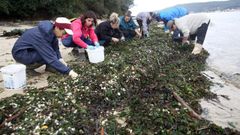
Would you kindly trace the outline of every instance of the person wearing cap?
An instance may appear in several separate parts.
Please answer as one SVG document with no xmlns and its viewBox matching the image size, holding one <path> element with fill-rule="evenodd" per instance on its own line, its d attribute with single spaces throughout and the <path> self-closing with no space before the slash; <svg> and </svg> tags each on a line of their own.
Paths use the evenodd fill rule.
<svg viewBox="0 0 240 135">
<path fill-rule="evenodd" d="M 62 38 L 62 42 L 65 47 L 77 47 L 73 49 L 76 49 L 82 48 L 87 49 L 94 49 L 94 46 L 100 46 L 98 39 L 94 31 L 94 27 L 93 27 L 96 23 L 96 16 L 94 12 L 92 11 L 88 11 L 85 13 L 80 17 L 74 20 L 71 24 L 72 29 L 73 31 L 73 35 L 68 34 L 66 35 Z"/>
<path fill-rule="evenodd" d="M 125 38 L 126 39 L 131 39 L 137 35 L 141 38 L 142 34 L 141 33 L 138 29 L 136 24 L 134 22 L 131 16 L 131 11 L 127 11 L 124 16 L 120 16 L 119 19 L 120 17 L 120 25 L 119 27 Z"/>
<path fill-rule="evenodd" d="M 69 75 L 73 78 L 75 78 L 79 75 L 68 67 L 66 62 L 62 59 L 59 49 L 58 42 L 58 38 L 60 38 L 66 33 L 72 35 L 73 33 L 71 29 L 71 25 L 70 21 L 66 18 L 62 17 L 58 17 L 55 22 L 47 21 L 41 21 L 38 25 L 38 26 L 30 29 L 25 32 L 15 43 L 12 49 L 12 55 L 14 59 L 18 62 L 26 65 L 30 67 L 33 65 L 42 65 L 46 64 L 52 68 L 64 74 L 68 74 Z"/>
<path fill-rule="evenodd" d="M 141 12 L 139 13 L 138 13 L 136 17 L 137 21 L 138 25 L 139 23 L 140 30 L 142 34 L 142 37 L 149 37 L 149 26 L 151 22 L 154 17 L 154 13 L 152 12 Z"/>
<path fill-rule="evenodd" d="M 112 42 L 114 43 L 118 43 L 119 41 L 124 40 L 123 35 L 119 29 L 120 20 L 119 19 L 118 14 L 113 12 L 110 16 L 109 20 L 105 21 L 101 23 L 96 27 L 95 31 L 97 35 L 99 40 L 100 40 L 100 44 L 104 45 L 102 46 L 106 46 L 108 45 Z"/>
<path fill-rule="evenodd" d="M 189 38 L 191 43 L 194 43 L 194 48 L 192 52 L 192 54 L 198 54 L 201 52 L 202 48 L 208 28 L 210 21 L 210 20 L 207 15 L 202 13 L 197 13 L 199 14 L 191 14 L 184 16 L 180 18 L 175 18 L 175 19 L 168 22 L 167 25 L 170 30 L 176 30 L 176 29 L 180 30 L 183 34 L 182 44 L 183 43 L 189 43 L 188 38 Z M 197 41 L 195 43 L 195 41 L 197 37 Z"/>
<path fill-rule="evenodd" d="M 163 21 L 164 25 L 164 30 L 165 32 L 169 31 L 167 27 L 167 22 L 174 19 L 175 18 L 179 18 L 188 14 L 188 10 L 186 8 L 182 7 L 173 7 L 169 8 L 162 10 L 156 12 L 155 14 L 156 14 L 155 18 L 158 22 Z"/>
</svg>

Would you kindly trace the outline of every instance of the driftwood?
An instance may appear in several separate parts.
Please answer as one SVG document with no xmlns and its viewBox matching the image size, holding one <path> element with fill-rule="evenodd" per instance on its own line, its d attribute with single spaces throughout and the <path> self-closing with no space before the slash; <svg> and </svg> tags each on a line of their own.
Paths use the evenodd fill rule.
<svg viewBox="0 0 240 135">
<path fill-rule="evenodd" d="M 199 120 L 200 120 L 203 118 L 198 114 L 184 101 L 177 93 L 172 91 L 174 98 L 178 101 L 185 107 L 189 110 L 191 116 Z"/>
<path fill-rule="evenodd" d="M 104 128 L 102 127 L 101 129 L 101 133 L 99 134 L 104 135 Z"/>
<path fill-rule="evenodd" d="M 196 130 L 199 131 L 204 130 L 209 128 L 211 124 L 210 122 L 208 125 L 198 129 Z"/>
<path fill-rule="evenodd" d="M 15 119 L 21 115 L 25 110 L 25 108 L 22 108 L 18 113 L 10 117 L 10 116 L 6 119 L 0 124 L 0 128 L 4 127 L 6 122 L 9 122 Z"/>
</svg>

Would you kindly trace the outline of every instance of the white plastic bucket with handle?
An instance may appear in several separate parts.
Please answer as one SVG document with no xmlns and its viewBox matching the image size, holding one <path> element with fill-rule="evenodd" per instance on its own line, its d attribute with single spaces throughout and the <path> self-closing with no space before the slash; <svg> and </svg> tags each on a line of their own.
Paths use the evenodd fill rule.
<svg viewBox="0 0 240 135">
<path fill-rule="evenodd" d="M 96 47 L 95 49 L 86 49 L 88 56 L 90 62 L 93 63 L 98 63 L 104 61 L 104 47 L 102 46 L 98 46 L 100 47 Z"/>
<path fill-rule="evenodd" d="M 0 70 L 2 73 L 2 75 L 4 83 L 4 87 L 7 89 L 18 89 L 24 87 L 26 84 L 26 66 L 22 64 L 13 64 L 6 66 L 0 69 Z"/>
</svg>

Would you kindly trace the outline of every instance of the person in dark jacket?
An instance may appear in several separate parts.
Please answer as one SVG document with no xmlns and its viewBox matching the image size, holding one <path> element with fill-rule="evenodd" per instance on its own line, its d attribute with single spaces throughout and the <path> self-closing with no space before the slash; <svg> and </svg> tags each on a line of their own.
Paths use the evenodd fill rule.
<svg viewBox="0 0 240 135">
<path fill-rule="evenodd" d="M 140 30 L 138 30 L 137 26 L 133 20 L 131 16 L 131 11 L 127 11 L 124 16 L 121 16 L 120 19 L 120 29 L 123 34 L 126 40 L 127 39 L 131 39 L 137 35 L 137 36 L 141 38 L 142 34 L 141 34 Z"/>
<path fill-rule="evenodd" d="M 95 32 L 96 33 L 100 43 L 101 44 L 104 46 L 109 45 L 110 42 L 112 42 L 116 43 L 120 41 L 122 37 L 122 33 L 120 32 L 119 27 L 120 21 L 118 17 L 118 14 L 114 13 L 112 13 L 109 20 L 106 21 L 101 23 L 96 27 Z"/>
<path fill-rule="evenodd" d="M 65 32 L 71 35 L 73 33 L 71 29 L 71 25 L 70 21 L 66 18 L 62 17 L 58 17 L 54 23 L 50 21 L 41 21 L 38 25 L 38 26 L 28 30 L 17 40 L 12 49 L 12 54 L 14 59 L 18 62 L 26 65 L 29 66 L 36 64 L 46 64 L 51 67 L 64 74 L 68 74 L 73 78 L 75 78 L 79 75 L 69 68 L 62 58 L 59 50 L 58 41 L 57 37 L 58 38 L 62 37 L 65 33 Z"/>
</svg>

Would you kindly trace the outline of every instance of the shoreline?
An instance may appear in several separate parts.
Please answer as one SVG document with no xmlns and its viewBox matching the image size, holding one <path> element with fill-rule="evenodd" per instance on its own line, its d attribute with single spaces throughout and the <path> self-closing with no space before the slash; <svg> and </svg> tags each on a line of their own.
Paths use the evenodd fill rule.
<svg viewBox="0 0 240 135">
<path fill-rule="evenodd" d="M 4 57 L 1 57 L 0 60 L 0 66 L 4 66 L 3 63 L 6 62 L 6 64 L 10 64 L 14 62 L 11 58 L 11 52 L 10 54 L 5 52 L 5 51 L 10 50 L 13 43 L 16 38 L 10 39 L 5 39 L 5 37 L 2 38 L 1 36 L 0 41 L 4 43 L 5 43 L 5 49 L 3 45 L 3 47 L 4 53 L 1 52 L 0 55 Z M 70 61 L 74 58 L 70 56 L 69 53 L 71 50 L 72 49 L 68 49 L 61 47 L 61 49 L 62 51 L 60 52 L 64 52 L 64 56 L 63 54 L 64 59 L 66 59 L 66 61 Z M 41 81 L 38 77 L 36 80 L 32 79 L 35 81 L 40 81 L 41 83 Z M 42 78 L 40 79 L 47 80 L 45 75 L 46 78 L 42 77 L 43 78 L 39 77 Z M 1 27 L 0 25 L 0 31 L 1 29 L 2 25 Z M 43 85 L 40 83 L 40 84 L 38 83 L 39 85 Z M 1 98 L 1 94 L 2 94 L 1 92 L 0 96 Z M 220 73 L 219 73 L 220 75 L 222 74 Z M 1 88 L 1 83 L 0 86 Z M 36 83 L 35 85 L 37 85 Z"/>
</svg>

